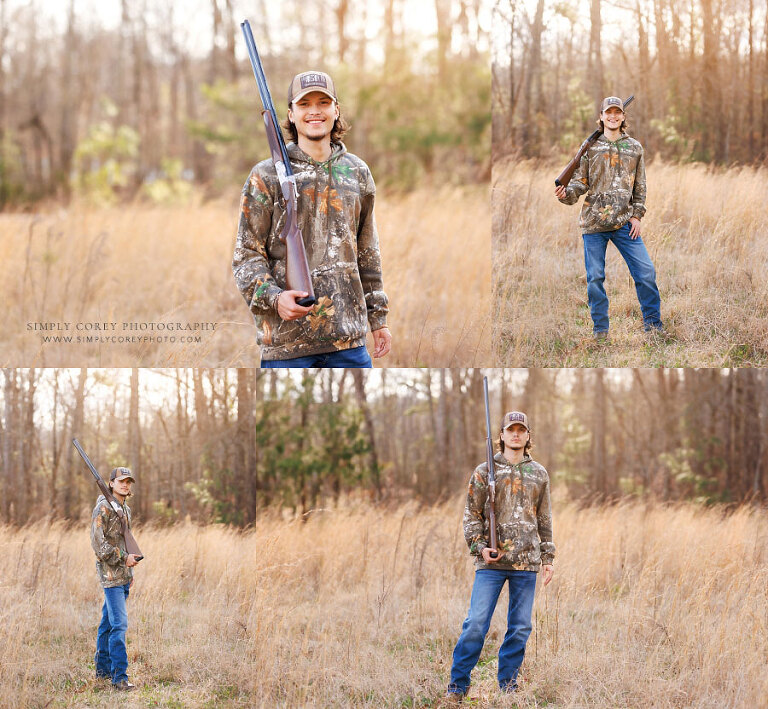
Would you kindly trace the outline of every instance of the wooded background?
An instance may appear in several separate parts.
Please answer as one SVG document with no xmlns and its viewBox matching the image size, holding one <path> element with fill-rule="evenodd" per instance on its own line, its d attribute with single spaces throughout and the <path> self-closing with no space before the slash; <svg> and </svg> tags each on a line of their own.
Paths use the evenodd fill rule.
<svg viewBox="0 0 768 709">
<path fill-rule="evenodd" d="M 716 164 L 761 163 L 768 159 L 768 3 L 764 0 L 550 0 L 498 0 L 494 18 L 493 96 L 493 155 L 511 153 L 532 157 L 572 152 L 594 130 L 601 98 L 607 95 L 637 96 L 627 114 L 630 134 L 641 141 L 650 155 L 658 154 L 666 159 L 703 161 Z"/>
<path fill-rule="evenodd" d="M 193 184 L 202 186 L 207 196 L 242 186 L 251 166 L 268 155 L 258 94 L 239 25 L 244 18 L 250 20 L 279 117 L 285 118 L 287 87 L 293 74 L 313 67 L 330 72 L 335 80 L 343 113 L 353 127 L 344 142 L 370 164 L 378 183 L 407 189 L 431 171 L 439 171 L 441 182 L 488 179 L 490 159 L 490 0 L 436 0 L 428 5 L 412 0 L 333 0 L 285 0 L 278 3 L 237 0 L 122 0 L 106 9 L 86 0 L 59 3 L 0 1 L 0 208 L 49 197 L 66 198 L 77 192 L 103 204 L 141 195 L 161 203 L 186 200 Z M 105 26 L 104 13 L 120 15 L 115 27 Z"/>
<path fill-rule="evenodd" d="M 184 518 L 248 525 L 265 509 L 297 515 L 358 498 L 394 504 L 413 497 L 428 505 L 462 494 L 473 468 L 485 459 L 485 428 L 481 369 L 304 371 L 236 369 L 82 369 L 4 369 L 0 394 L 0 520 L 20 524 L 44 516 L 79 520 L 88 515 L 98 493 L 93 479 L 69 441 L 76 436 L 104 477 L 117 465 L 128 465 L 138 478 L 131 504 L 139 521 L 170 522 Z M 765 501 L 768 484 L 768 373 L 757 369 L 661 369 L 489 370 L 492 426 L 497 427 L 505 410 L 520 409 L 529 413 L 533 435 L 533 456 L 549 470 L 558 500 L 566 496 L 594 504 L 629 495 L 659 499 L 710 502 Z"/>
</svg>

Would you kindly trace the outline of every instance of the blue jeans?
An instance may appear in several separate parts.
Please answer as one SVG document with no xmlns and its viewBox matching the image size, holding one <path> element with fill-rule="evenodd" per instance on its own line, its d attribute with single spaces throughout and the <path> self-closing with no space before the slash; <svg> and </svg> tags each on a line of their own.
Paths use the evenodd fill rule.
<svg viewBox="0 0 768 709">
<path fill-rule="evenodd" d="M 507 618 L 507 630 L 498 654 L 498 681 L 502 690 L 516 689 L 518 671 L 523 661 L 526 643 L 532 629 L 531 618 L 537 573 L 530 571 L 479 569 L 476 573 L 472 591 L 469 611 L 454 651 L 450 682 L 448 691 L 466 694 L 470 685 L 470 675 L 480 656 L 482 649 L 500 593 L 505 583 L 509 581 L 509 604 Z"/>
<path fill-rule="evenodd" d="M 102 677 L 110 677 L 114 685 L 127 679 L 127 665 L 126 633 L 128 622 L 126 604 L 129 593 L 129 584 L 104 589 L 105 599 L 102 611 L 102 618 L 97 633 L 97 647 L 95 657 L 96 675 Z"/>
<path fill-rule="evenodd" d="M 372 368 L 372 360 L 364 345 L 355 348 L 314 355 L 281 360 L 262 360 L 261 368 Z"/>
<path fill-rule="evenodd" d="M 631 224 L 627 223 L 616 231 L 583 234 L 585 263 L 587 274 L 587 291 L 594 332 L 606 332 L 609 328 L 608 308 L 609 302 L 603 285 L 605 278 L 605 259 L 608 241 L 612 241 L 626 262 L 634 282 L 643 317 L 645 330 L 661 329 L 662 323 L 660 316 L 660 296 L 656 281 L 656 272 L 642 238 L 631 239 L 629 233 Z"/>
</svg>

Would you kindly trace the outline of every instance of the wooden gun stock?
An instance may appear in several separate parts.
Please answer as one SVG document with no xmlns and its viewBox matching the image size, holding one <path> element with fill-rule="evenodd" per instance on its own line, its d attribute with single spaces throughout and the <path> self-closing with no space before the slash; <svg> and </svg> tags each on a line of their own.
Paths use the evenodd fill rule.
<svg viewBox="0 0 768 709">
<path fill-rule="evenodd" d="M 295 300 L 300 306 L 311 307 L 316 301 L 302 234 L 298 226 L 297 203 L 298 199 L 295 179 L 289 165 L 287 171 L 283 159 L 278 135 L 270 111 L 265 109 L 262 113 L 272 156 L 278 175 L 285 208 L 285 224 L 279 237 L 286 245 L 286 282 L 288 289 L 306 292 L 307 296 Z"/>
<path fill-rule="evenodd" d="M 121 521 L 122 529 L 126 547 L 126 553 L 134 555 L 136 562 L 141 561 L 144 557 L 135 539 L 127 525 L 127 520 L 124 515 Z"/>
<path fill-rule="evenodd" d="M 579 164 L 583 156 L 589 148 L 597 139 L 601 133 L 601 130 L 596 130 L 583 142 L 575 156 L 568 164 L 555 181 L 556 186 L 567 186 Z"/>
</svg>

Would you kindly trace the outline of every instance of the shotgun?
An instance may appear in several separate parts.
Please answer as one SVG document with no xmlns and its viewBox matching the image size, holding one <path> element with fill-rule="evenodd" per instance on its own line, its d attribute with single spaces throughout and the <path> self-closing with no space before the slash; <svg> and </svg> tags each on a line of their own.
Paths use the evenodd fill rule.
<svg viewBox="0 0 768 709">
<path fill-rule="evenodd" d="M 498 542 L 497 537 L 495 507 L 495 467 L 491 432 L 487 375 L 483 378 L 487 436 L 486 440 L 487 454 L 488 479 L 489 495 L 489 520 L 491 557 L 495 559 L 499 556 L 497 549 Z"/>
<path fill-rule="evenodd" d="M 76 438 L 72 438 L 72 443 L 87 465 L 94 477 L 101 492 L 119 517 L 127 554 L 133 554 L 137 562 L 144 558 L 133 535 L 128 525 L 128 520 L 121 505 L 117 501 L 112 494 L 108 486 L 101 477 L 92 463 Z"/>
<path fill-rule="evenodd" d="M 581 159 L 586 152 L 602 133 L 601 129 L 597 129 L 583 142 L 575 156 L 568 164 L 561 174 L 556 178 L 555 182 L 556 186 L 567 186 L 579 164 Z M 623 102 L 624 109 L 635 99 L 633 94 Z"/>
<path fill-rule="evenodd" d="M 241 25 L 263 107 L 262 116 L 264 121 L 272 159 L 277 173 L 285 206 L 286 218 L 280 238 L 286 244 L 286 282 L 288 289 L 306 292 L 308 296 L 295 300 L 300 306 L 309 307 L 316 302 L 302 235 L 297 222 L 297 186 L 264 72 L 248 20 L 244 20 Z"/>
</svg>

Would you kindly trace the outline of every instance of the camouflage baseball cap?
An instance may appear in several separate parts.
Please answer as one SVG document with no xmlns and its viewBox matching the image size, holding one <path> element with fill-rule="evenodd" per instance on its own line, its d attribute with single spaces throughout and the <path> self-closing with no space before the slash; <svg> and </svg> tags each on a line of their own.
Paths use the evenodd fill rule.
<svg viewBox="0 0 768 709">
<path fill-rule="evenodd" d="M 316 91 L 324 93 L 337 102 L 337 98 L 334 83 L 330 76 L 326 73 L 318 71 L 307 71 L 296 75 L 289 86 L 288 99 L 289 106 L 307 94 Z"/>
<path fill-rule="evenodd" d="M 135 477 L 128 468 L 124 467 L 118 467 L 112 470 L 110 477 L 110 481 L 114 481 L 116 480 L 121 481 L 125 479 L 129 479 L 135 483 Z"/>
<path fill-rule="evenodd" d="M 512 411 L 506 413 L 503 420 L 502 430 L 505 430 L 514 424 L 520 424 L 524 426 L 526 430 L 530 430 L 528 422 L 528 418 L 526 414 L 518 411 Z"/>
<path fill-rule="evenodd" d="M 603 112 L 610 107 L 615 107 L 619 108 L 623 113 L 624 107 L 623 101 L 618 97 L 614 96 L 610 96 L 603 99 L 601 106 L 601 112 Z"/>
</svg>

